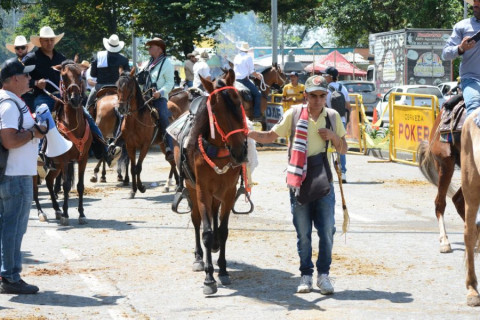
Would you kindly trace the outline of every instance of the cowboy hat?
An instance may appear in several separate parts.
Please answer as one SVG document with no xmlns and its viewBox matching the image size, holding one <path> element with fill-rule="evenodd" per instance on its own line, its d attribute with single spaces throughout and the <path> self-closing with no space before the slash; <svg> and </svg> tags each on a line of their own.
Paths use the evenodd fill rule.
<svg viewBox="0 0 480 320">
<path fill-rule="evenodd" d="M 162 49 L 164 53 L 166 50 L 166 45 L 163 39 L 162 39 L 158 37 L 154 37 L 154 38 L 146 42 L 145 46 L 157 45 L 158 46 Z"/>
<path fill-rule="evenodd" d="M 40 29 L 40 31 L 39 36 L 30 36 L 30 40 L 32 44 L 40 48 L 41 47 L 40 38 L 53 38 L 55 39 L 54 44 L 56 44 L 63 38 L 64 34 L 64 33 L 58 34 L 60 35 L 55 35 L 54 31 L 49 26 L 45 26 Z"/>
<path fill-rule="evenodd" d="M 88 69 L 90 67 L 90 63 L 86 60 L 83 60 L 79 65 L 80 67 L 84 69 Z"/>
<path fill-rule="evenodd" d="M 108 39 L 104 38 L 103 39 L 103 44 L 106 50 L 113 53 L 116 53 L 122 50 L 125 44 L 124 41 L 119 41 L 119 39 L 117 35 L 116 34 L 112 34 Z"/>
<path fill-rule="evenodd" d="M 27 52 L 31 51 L 34 47 L 35 46 L 31 43 L 27 43 L 27 41 L 25 37 L 21 35 L 20 35 L 15 38 L 14 44 L 6 44 L 6 47 L 10 52 L 15 53 L 15 47 L 22 46 L 26 46 L 27 48 Z"/>
<path fill-rule="evenodd" d="M 236 45 L 236 48 L 241 51 L 246 52 L 248 52 L 250 49 L 249 44 L 246 42 L 240 42 L 240 43 Z"/>
</svg>

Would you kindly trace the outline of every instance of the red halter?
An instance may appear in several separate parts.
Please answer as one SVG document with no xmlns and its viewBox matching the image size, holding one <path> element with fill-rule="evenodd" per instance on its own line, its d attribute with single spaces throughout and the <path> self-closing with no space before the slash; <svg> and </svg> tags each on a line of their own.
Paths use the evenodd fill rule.
<svg viewBox="0 0 480 320">
<path fill-rule="evenodd" d="M 228 90 L 229 89 L 234 90 L 238 95 L 238 92 L 236 88 L 232 86 L 227 86 L 215 90 L 209 94 L 207 101 L 207 108 L 209 116 L 210 130 L 212 139 L 215 139 L 215 127 L 222 138 L 222 142 L 227 142 L 228 137 L 236 133 L 243 132 L 246 137 L 248 134 L 248 129 L 245 112 L 243 104 L 241 104 L 242 115 L 243 121 L 243 128 L 234 130 L 225 135 L 224 131 L 220 127 L 217 120 L 215 115 L 212 111 L 212 108 L 210 102 L 211 97 L 215 94 L 224 90 Z"/>
</svg>

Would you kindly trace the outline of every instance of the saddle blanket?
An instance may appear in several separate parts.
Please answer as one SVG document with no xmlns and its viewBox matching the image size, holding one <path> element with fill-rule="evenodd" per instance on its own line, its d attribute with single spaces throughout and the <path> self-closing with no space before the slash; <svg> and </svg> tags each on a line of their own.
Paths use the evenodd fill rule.
<svg viewBox="0 0 480 320">
<path fill-rule="evenodd" d="M 462 96 L 458 95 L 453 97 L 443 105 L 443 109 L 441 121 L 439 125 L 439 132 L 444 133 L 450 132 L 451 133 L 456 132 L 460 132 L 466 118 L 466 113 L 465 104 Z"/>
</svg>

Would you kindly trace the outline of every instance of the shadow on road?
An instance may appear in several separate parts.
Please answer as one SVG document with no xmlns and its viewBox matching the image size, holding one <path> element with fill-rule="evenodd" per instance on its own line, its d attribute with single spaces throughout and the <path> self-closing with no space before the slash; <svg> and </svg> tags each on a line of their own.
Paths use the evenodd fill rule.
<svg viewBox="0 0 480 320">
<path fill-rule="evenodd" d="M 54 291 L 44 291 L 34 295 L 18 295 L 11 298 L 10 301 L 17 303 L 35 305 L 60 306 L 65 307 L 75 307 L 79 308 L 88 307 L 98 307 L 108 305 L 116 305 L 118 300 L 124 298 L 123 296 L 111 296 L 95 295 L 90 297 L 62 294 L 58 294 Z"/>
<path fill-rule="evenodd" d="M 313 291 L 321 297 L 312 301 L 303 299 L 312 296 L 295 293 L 300 278 L 291 273 L 276 269 L 263 269 L 253 265 L 232 261 L 228 263 L 228 268 L 232 282 L 227 288 L 237 291 L 227 295 L 221 295 L 221 288 L 226 286 L 223 286 L 219 282 L 219 290 L 217 294 L 207 298 L 218 298 L 236 296 L 240 296 L 258 300 L 262 302 L 278 305 L 283 307 L 290 311 L 295 310 L 313 310 L 326 311 L 317 304 L 326 299 L 332 299 L 344 301 L 359 301 L 388 300 L 393 303 L 409 303 L 414 302 L 411 293 L 403 292 L 398 292 L 378 291 L 370 289 L 362 290 L 348 290 L 337 292 L 333 295 L 325 296 L 320 295 L 319 290 L 315 287 Z"/>
</svg>

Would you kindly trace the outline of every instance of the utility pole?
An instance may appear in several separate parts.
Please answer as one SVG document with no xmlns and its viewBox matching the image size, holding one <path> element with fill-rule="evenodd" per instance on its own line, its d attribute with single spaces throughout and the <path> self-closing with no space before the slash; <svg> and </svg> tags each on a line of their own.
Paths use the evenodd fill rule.
<svg viewBox="0 0 480 320">
<path fill-rule="evenodd" d="M 271 15 L 272 25 L 272 65 L 277 63 L 278 54 L 277 51 L 278 46 L 277 41 L 278 35 L 278 31 L 277 10 L 277 0 L 271 0 L 271 9 L 272 17 Z"/>
<path fill-rule="evenodd" d="M 464 19 L 468 18 L 467 17 L 468 5 L 467 1 L 464 1 Z"/>
</svg>

